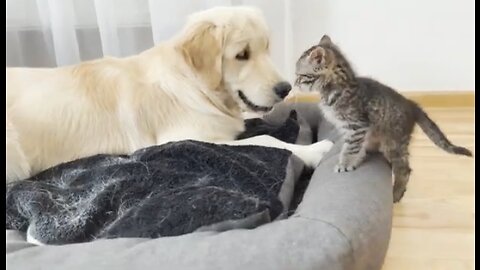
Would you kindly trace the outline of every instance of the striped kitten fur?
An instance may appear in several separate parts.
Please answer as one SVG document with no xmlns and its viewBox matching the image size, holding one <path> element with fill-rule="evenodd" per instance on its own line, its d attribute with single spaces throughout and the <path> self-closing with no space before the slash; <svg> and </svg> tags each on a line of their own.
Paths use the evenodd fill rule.
<svg viewBox="0 0 480 270">
<path fill-rule="evenodd" d="M 364 160 L 367 151 L 380 151 L 391 164 L 394 177 L 394 185 L 393 192 L 394 202 L 400 201 L 405 192 L 411 170 L 409 163 L 409 155 L 408 148 L 415 123 L 419 125 L 425 133 L 437 146 L 450 153 L 471 156 L 473 155 L 468 149 L 454 145 L 450 142 L 439 128 L 416 103 L 404 97 L 391 88 L 369 78 L 357 77 L 346 58 L 342 54 L 337 46 L 325 34 L 319 44 L 310 48 L 303 53 L 296 63 L 296 78 L 295 85 L 303 91 L 317 91 L 321 94 L 320 106 L 326 118 L 342 131 L 345 141 L 340 154 L 339 162 L 334 171 L 339 172 L 352 171 Z"/>
</svg>

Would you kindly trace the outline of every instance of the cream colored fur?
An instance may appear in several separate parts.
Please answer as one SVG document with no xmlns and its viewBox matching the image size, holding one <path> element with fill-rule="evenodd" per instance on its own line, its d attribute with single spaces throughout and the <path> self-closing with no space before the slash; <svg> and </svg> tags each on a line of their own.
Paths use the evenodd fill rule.
<svg viewBox="0 0 480 270">
<path fill-rule="evenodd" d="M 143 147 L 186 139 L 232 144 L 255 144 L 289 149 L 311 166 L 316 165 L 332 145 L 327 141 L 308 146 L 289 145 L 267 136 L 261 136 L 239 141 L 233 141 L 236 135 L 243 131 L 244 127 L 241 112 L 250 110 L 238 96 L 238 90 L 242 91 L 249 100 L 260 106 L 271 106 L 279 101 L 273 90 L 273 86 L 282 80 L 269 58 L 269 43 L 267 26 L 261 13 L 254 8 L 237 7 L 233 8 L 216 8 L 193 14 L 179 35 L 140 54 L 122 59 L 109 57 L 72 66 L 49 69 L 7 68 L 7 182 L 25 178 L 40 171 L 63 162 L 100 153 L 117 154 L 126 154 Z M 236 60 L 236 56 L 248 47 L 250 58 L 245 61 Z"/>
</svg>

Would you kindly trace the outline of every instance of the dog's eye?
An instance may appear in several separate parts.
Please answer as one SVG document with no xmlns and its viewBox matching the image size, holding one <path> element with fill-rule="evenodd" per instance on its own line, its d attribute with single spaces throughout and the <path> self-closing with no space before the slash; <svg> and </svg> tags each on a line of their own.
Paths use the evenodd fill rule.
<svg viewBox="0 0 480 270">
<path fill-rule="evenodd" d="M 242 61 L 248 60 L 249 58 L 249 51 L 248 49 L 244 49 L 243 51 L 236 55 L 236 59 Z"/>
</svg>

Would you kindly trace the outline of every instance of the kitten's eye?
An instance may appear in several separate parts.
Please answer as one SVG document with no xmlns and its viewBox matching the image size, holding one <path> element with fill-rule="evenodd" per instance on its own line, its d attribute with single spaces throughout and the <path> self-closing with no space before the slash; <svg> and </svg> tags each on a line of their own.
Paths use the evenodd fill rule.
<svg viewBox="0 0 480 270">
<path fill-rule="evenodd" d="M 317 76 L 316 76 L 309 74 L 300 74 L 302 75 L 298 75 L 297 82 L 297 84 L 310 84 L 317 80 Z"/>
<path fill-rule="evenodd" d="M 238 54 L 237 54 L 235 58 L 240 61 L 244 61 L 248 60 L 250 55 L 249 50 L 247 47 L 246 49 L 245 49 L 241 52 Z"/>
</svg>

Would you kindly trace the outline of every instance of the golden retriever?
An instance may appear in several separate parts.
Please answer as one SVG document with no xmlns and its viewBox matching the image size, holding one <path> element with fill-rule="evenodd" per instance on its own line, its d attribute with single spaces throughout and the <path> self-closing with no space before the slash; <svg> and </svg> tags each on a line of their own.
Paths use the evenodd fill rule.
<svg viewBox="0 0 480 270">
<path fill-rule="evenodd" d="M 287 95 L 291 87 L 289 83 L 284 82 L 274 67 L 269 56 L 269 41 L 267 25 L 260 11 L 249 7 L 219 7 L 196 13 L 190 16 L 183 30 L 171 39 L 137 55 L 120 59 L 110 57 L 59 68 L 7 68 L 7 182 L 25 178 L 52 166 L 79 158 L 101 153 L 114 154 L 127 154 L 144 147 L 187 139 L 236 145 L 260 145 L 288 149 L 310 166 L 315 166 L 332 145 L 329 140 L 306 146 L 288 144 L 267 136 L 261 136 L 235 141 L 235 137 L 244 130 L 243 111 L 265 112 Z"/>
</svg>

